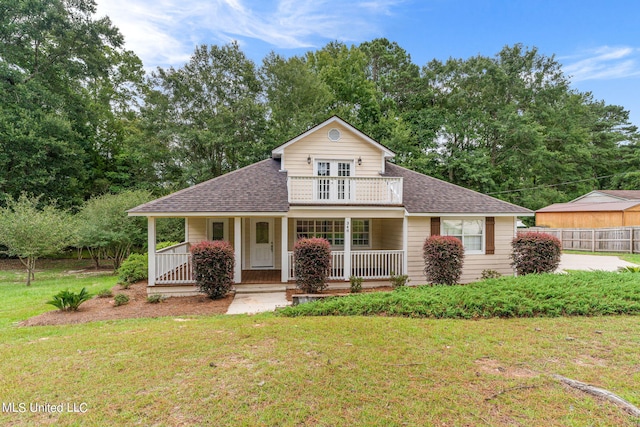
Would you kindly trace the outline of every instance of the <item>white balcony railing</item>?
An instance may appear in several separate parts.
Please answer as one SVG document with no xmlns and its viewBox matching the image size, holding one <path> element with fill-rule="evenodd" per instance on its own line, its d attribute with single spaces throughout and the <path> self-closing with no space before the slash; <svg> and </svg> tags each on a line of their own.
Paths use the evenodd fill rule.
<svg viewBox="0 0 640 427">
<path fill-rule="evenodd" d="M 372 177 L 288 177 L 289 203 L 351 204 L 374 205 L 385 204 L 402 204 L 403 182 L 401 177 L 394 178 Z"/>
<path fill-rule="evenodd" d="M 189 249 L 189 243 L 184 242 L 179 244 L 162 249 L 156 252 L 155 256 L 156 260 L 156 284 L 184 284 L 193 282 L 191 256 Z"/>
<path fill-rule="evenodd" d="M 359 250 L 351 252 L 351 272 L 346 272 L 344 268 L 344 251 L 331 251 L 332 259 L 331 267 L 328 280 L 340 280 L 347 279 L 352 275 L 366 279 L 384 279 L 389 277 L 394 274 L 405 274 L 403 263 L 404 251 L 400 250 Z M 289 271 L 288 280 L 295 280 L 295 272 L 293 252 L 288 252 L 289 258 Z"/>
</svg>

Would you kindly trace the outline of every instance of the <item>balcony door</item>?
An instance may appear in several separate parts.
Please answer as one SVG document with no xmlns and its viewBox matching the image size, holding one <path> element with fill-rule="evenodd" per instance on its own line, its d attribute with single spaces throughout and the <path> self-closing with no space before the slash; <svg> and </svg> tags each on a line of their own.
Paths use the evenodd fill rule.
<svg viewBox="0 0 640 427">
<path fill-rule="evenodd" d="M 351 182 L 347 178 L 352 176 L 353 165 L 353 161 L 340 161 L 334 160 L 328 161 L 322 160 L 316 162 L 316 176 L 321 177 L 317 181 L 316 190 L 316 199 L 321 200 L 337 200 L 341 201 L 350 200 L 352 195 Z"/>
</svg>

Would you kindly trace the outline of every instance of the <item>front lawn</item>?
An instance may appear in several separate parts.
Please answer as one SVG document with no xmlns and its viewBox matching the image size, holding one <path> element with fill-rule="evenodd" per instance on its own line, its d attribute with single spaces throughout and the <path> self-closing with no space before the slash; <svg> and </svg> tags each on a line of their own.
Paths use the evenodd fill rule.
<svg viewBox="0 0 640 427">
<path fill-rule="evenodd" d="M 605 388 L 640 406 L 640 381 L 638 316 L 612 316 L 463 320 L 392 317 L 284 317 L 267 314 L 252 316 L 186 316 L 97 322 L 65 326 L 18 327 L 13 323 L 52 308 L 43 303 L 60 289 L 90 287 L 92 292 L 115 283 L 113 275 L 85 277 L 60 269 L 28 288 L 11 279 L 15 273 L 3 271 L 0 290 L 13 305 L 3 305 L 0 339 L 0 392 L 4 406 L 0 419 L 0 425 L 69 425 L 248 426 L 360 425 L 383 426 L 426 425 L 514 426 L 519 425 L 572 426 L 597 425 L 635 426 L 639 422 L 612 404 L 567 388 L 550 376 L 558 374 Z M 64 405 L 65 413 L 30 412 L 29 404 Z M 10 412 L 8 403 L 26 404 L 26 412 Z M 87 412 L 65 412 L 75 407 Z"/>
</svg>

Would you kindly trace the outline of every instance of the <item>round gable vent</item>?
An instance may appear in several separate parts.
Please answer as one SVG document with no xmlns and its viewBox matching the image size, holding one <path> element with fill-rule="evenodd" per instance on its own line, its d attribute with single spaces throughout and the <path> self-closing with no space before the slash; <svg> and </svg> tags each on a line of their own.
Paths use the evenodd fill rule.
<svg viewBox="0 0 640 427">
<path fill-rule="evenodd" d="M 340 140 L 341 136 L 341 132 L 337 129 L 334 128 L 328 131 L 328 137 L 330 140 L 335 142 Z"/>
</svg>

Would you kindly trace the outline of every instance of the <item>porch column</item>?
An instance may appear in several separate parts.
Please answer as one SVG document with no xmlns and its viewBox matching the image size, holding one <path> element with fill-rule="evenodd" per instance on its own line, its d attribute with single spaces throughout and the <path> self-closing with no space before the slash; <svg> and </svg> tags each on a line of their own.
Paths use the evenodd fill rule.
<svg viewBox="0 0 640 427">
<path fill-rule="evenodd" d="M 155 286 L 156 264 L 156 217 L 148 217 L 148 282 L 148 286 Z"/>
<path fill-rule="evenodd" d="M 234 217 L 234 244 L 235 258 L 234 281 L 236 283 L 241 283 L 242 265 L 242 231 L 241 227 L 242 219 L 241 217 Z"/>
<path fill-rule="evenodd" d="M 189 218 L 187 217 L 185 217 L 184 221 L 185 233 L 184 242 L 189 242 Z"/>
<path fill-rule="evenodd" d="M 403 219 L 403 248 L 402 246 L 403 252 L 403 272 L 399 274 L 408 274 L 408 217 L 405 215 Z"/>
<path fill-rule="evenodd" d="M 285 283 L 288 282 L 289 274 L 289 267 L 288 260 L 289 262 L 288 251 L 288 217 L 282 217 L 281 220 L 281 282 Z"/>
<path fill-rule="evenodd" d="M 348 282 L 351 275 L 351 218 L 345 218 L 344 229 L 344 280 Z"/>
</svg>

